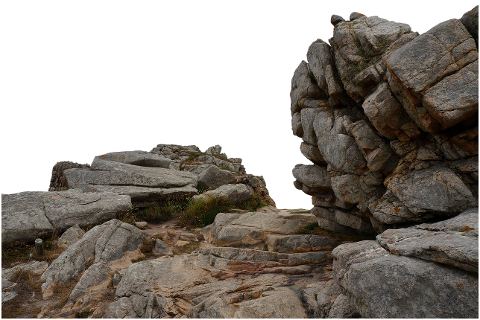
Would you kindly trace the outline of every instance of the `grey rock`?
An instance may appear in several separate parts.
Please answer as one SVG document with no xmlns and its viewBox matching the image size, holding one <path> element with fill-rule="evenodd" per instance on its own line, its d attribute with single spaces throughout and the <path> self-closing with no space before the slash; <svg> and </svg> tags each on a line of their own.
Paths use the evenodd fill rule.
<svg viewBox="0 0 480 320">
<path fill-rule="evenodd" d="M 106 264 L 102 262 L 92 264 L 88 269 L 86 269 L 79 281 L 76 285 L 72 291 L 70 295 L 70 300 L 74 301 L 83 295 L 89 292 L 91 287 L 98 286 L 103 283 L 109 280 L 109 272 L 108 268 Z"/>
<path fill-rule="evenodd" d="M 335 62 L 332 56 L 330 46 L 322 40 L 318 39 L 310 45 L 307 53 L 308 65 L 318 85 L 323 92 L 336 99 L 341 99 L 343 92 L 343 86 L 335 66 Z"/>
<path fill-rule="evenodd" d="M 294 177 L 303 184 L 309 187 L 327 191 L 331 189 L 331 178 L 330 174 L 325 167 L 317 166 L 319 165 L 307 165 L 297 164 L 292 171 Z"/>
<path fill-rule="evenodd" d="M 75 224 L 75 225 L 66 230 L 60 237 L 57 241 L 56 246 L 59 247 L 66 248 L 80 239 L 85 233 L 86 232 L 82 230 L 78 224 Z"/>
<path fill-rule="evenodd" d="M 377 241 L 386 249 L 395 254 L 399 255 L 419 258 L 425 260 L 454 266 L 463 269 L 467 271 L 478 272 L 478 208 L 473 208 L 468 210 L 457 216 L 437 223 L 426 223 L 409 228 L 399 229 L 390 229 L 377 236 Z"/>
<path fill-rule="evenodd" d="M 98 159 L 123 163 L 146 167 L 154 167 L 169 168 L 172 161 L 168 159 L 157 154 L 152 153 L 143 151 L 125 151 L 123 152 L 117 152 L 109 153 L 95 157 L 95 159 Z"/>
<path fill-rule="evenodd" d="M 301 112 L 297 112 L 292 115 L 292 119 L 291 122 L 293 134 L 301 138 L 303 137 L 303 129 L 301 119 Z"/>
<path fill-rule="evenodd" d="M 205 188 L 213 190 L 223 185 L 230 184 L 235 184 L 236 178 L 233 173 L 226 170 L 222 170 L 216 166 L 210 166 L 198 175 L 198 188 Z"/>
<path fill-rule="evenodd" d="M 445 77 L 478 59 L 478 53 L 473 39 L 459 20 L 453 19 L 439 24 L 433 28 L 392 52 L 385 61 L 388 70 L 393 76 L 389 76 L 388 80 L 392 90 L 400 101 L 408 114 L 421 129 L 428 132 L 435 133 L 440 130 L 440 125 L 436 119 L 431 116 L 426 108 L 417 97 L 422 95 L 430 88 Z"/>
<path fill-rule="evenodd" d="M 468 12 L 464 14 L 460 20 L 474 39 L 477 45 L 477 51 L 478 49 L 478 5 Z"/>
<path fill-rule="evenodd" d="M 350 18 L 350 22 L 351 21 L 358 19 L 362 17 L 364 17 L 366 16 L 362 14 L 357 12 L 352 12 L 350 15 L 349 20 Z"/>
<path fill-rule="evenodd" d="M 454 74 L 446 77 L 425 92 L 422 102 L 429 112 L 440 124 L 442 129 L 446 129 L 472 117 L 478 112 L 478 59 L 476 61 L 466 66 Z"/>
<path fill-rule="evenodd" d="M 221 153 L 222 147 L 220 145 L 216 145 L 211 147 L 210 147 L 204 152 L 207 154 L 216 155 L 220 155 Z"/>
<path fill-rule="evenodd" d="M 395 176 L 389 181 L 388 188 L 411 212 L 419 214 L 426 212 L 447 214 L 458 213 L 477 204 L 470 190 L 454 172 L 443 166 L 434 166 L 430 168 L 420 170 L 416 170 L 404 176 Z"/>
<path fill-rule="evenodd" d="M 313 125 L 315 117 L 320 111 L 320 109 L 316 108 L 305 108 L 300 111 L 301 117 L 302 128 L 303 134 L 302 139 L 306 142 L 312 145 L 316 145 L 317 143 L 317 138 L 314 129 Z"/>
<path fill-rule="evenodd" d="M 337 68 L 345 89 L 352 98 L 360 102 L 367 93 L 383 80 L 384 68 L 378 58 L 387 50 L 390 45 L 404 34 L 410 32 L 410 28 L 408 25 L 385 20 L 375 16 L 373 17 L 364 17 L 348 22 L 336 25 L 334 29 L 333 37 L 330 41 L 333 50 L 333 54 Z"/>
<path fill-rule="evenodd" d="M 111 193 L 83 193 L 76 190 L 69 190 L 65 191 L 43 192 L 25 192 L 14 194 L 2 194 L 2 243 L 11 243 L 15 241 L 26 242 L 31 241 L 42 235 L 51 234 L 56 230 L 60 232 L 76 224 L 83 226 L 91 224 L 98 224 L 114 218 L 118 214 L 128 213 L 132 208 L 130 197 Z"/>
<path fill-rule="evenodd" d="M 311 79 L 310 72 L 308 65 L 305 61 L 302 61 L 295 71 L 294 75 L 291 82 L 291 91 L 290 95 L 291 99 L 291 114 L 298 112 L 303 108 L 308 106 L 312 101 L 318 100 L 322 98 L 326 98 L 325 94 L 321 92 L 320 88 L 319 88 L 315 82 Z"/>
<path fill-rule="evenodd" d="M 334 239 L 333 238 L 310 234 L 288 235 L 268 234 L 266 237 L 266 243 L 268 244 L 270 252 L 271 251 L 287 253 L 297 252 L 320 251 L 329 251 L 333 249 L 339 242 Z"/>
<path fill-rule="evenodd" d="M 55 284 L 70 283 L 74 278 L 87 269 L 88 263 L 108 263 L 123 258 L 126 251 L 135 251 L 142 242 L 143 234 L 139 229 L 115 219 L 93 228 L 84 235 L 81 239 L 70 246 L 56 259 L 54 260 L 42 276 L 45 281 L 42 287 L 44 297 L 48 297 L 53 294 L 52 289 Z"/>
<path fill-rule="evenodd" d="M 195 235 L 191 233 L 181 233 L 179 237 L 180 240 L 183 240 L 191 242 L 199 242 L 199 241 Z"/>
<path fill-rule="evenodd" d="M 317 147 L 327 163 L 331 166 L 333 170 L 342 172 L 357 173 L 364 170 L 362 169 L 366 166 L 366 162 L 353 137 L 348 134 L 345 128 L 344 123 L 345 118 L 340 116 L 336 117 L 327 111 L 320 111 L 315 118 L 314 123 L 314 128 L 317 138 Z M 334 144 L 335 148 L 331 147 Z"/>
<path fill-rule="evenodd" d="M 387 83 L 383 82 L 369 95 L 368 95 L 362 105 L 365 113 L 378 132 L 388 139 L 392 140 L 397 138 L 403 141 L 418 137 L 421 132 L 405 111 L 402 106 L 391 91 Z"/>
<path fill-rule="evenodd" d="M 214 190 L 211 190 L 199 195 L 194 196 L 193 199 L 196 201 L 210 197 L 223 198 L 232 204 L 236 204 L 244 202 L 251 198 L 253 194 L 253 190 L 244 184 L 226 184 L 228 185 L 223 185 Z"/>
<path fill-rule="evenodd" d="M 157 188 L 163 188 L 182 187 L 188 185 L 195 187 L 197 183 L 197 177 L 192 173 L 157 167 L 143 167 L 95 158 L 91 165 L 91 170 L 79 169 L 70 169 L 63 171 L 67 179 L 68 185 L 72 188 L 82 187 L 84 185 L 106 185 L 129 186 L 135 186 Z"/>
<path fill-rule="evenodd" d="M 135 222 L 135 226 L 140 229 L 146 229 L 148 227 L 148 223 L 144 221 L 137 221 L 139 222 Z"/>
<path fill-rule="evenodd" d="M 331 18 L 331 24 L 335 26 L 336 26 L 338 23 L 346 21 L 340 16 L 336 15 L 332 15 Z"/>
<path fill-rule="evenodd" d="M 316 145 L 311 145 L 305 142 L 302 142 L 300 146 L 300 150 L 303 155 L 309 160 L 313 162 L 314 164 L 319 165 L 325 165 L 327 164 L 321 153 Z"/>
<path fill-rule="evenodd" d="M 324 229 L 336 232 L 345 233 L 355 233 L 355 231 L 363 233 L 374 233 L 373 227 L 369 221 L 353 214 L 337 209 L 329 208 L 315 207 L 310 211 L 317 217 L 317 221 L 320 227 Z"/>
<path fill-rule="evenodd" d="M 169 246 L 165 244 L 162 240 L 158 239 L 155 240 L 155 245 L 153 251 L 154 254 L 160 256 L 173 256 L 173 253 Z"/>
<path fill-rule="evenodd" d="M 412 317 L 476 317 L 478 313 L 478 281 L 477 276 L 442 266 L 438 264 L 418 259 L 390 254 L 375 241 L 363 241 L 355 243 L 343 244 L 333 250 L 335 278 L 354 304 L 362 317 Z"/>
<path fill-rule="evenodd" d="M 328 318 L 360 318 L 360 314 L 357 309 L 354 303 L 352 303 L 348 297 L 344 294 L 340 294 L 335 300 L 330 309 L 328 316 Z"/>
</svg>

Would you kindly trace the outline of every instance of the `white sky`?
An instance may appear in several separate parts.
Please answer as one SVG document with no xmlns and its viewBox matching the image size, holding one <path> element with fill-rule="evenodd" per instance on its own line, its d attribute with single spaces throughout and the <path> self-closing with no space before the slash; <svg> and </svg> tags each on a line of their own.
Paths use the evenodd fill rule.
<svg viewBox="0 0 480 320">
<path fill-rule="evenodd" d="M 270 193 L 279 208 L 312 208 L 311 197 L 294 188 L 291 171 L 297 163 L 310 164 L 299 151 L 301 140 L 292 134 L 290 122 L 290 83 L 295 69 L 306 56 L 309 45 L 318 38 L 328 41 L 334 31 L 329 19 L 332 14 L 342 15 L 346 21 L 352 11 L 409 24 L 414 32 L 424 33 L 437 24 L 452 18 L 459 18 L 479 1 L 462 0 L 454 3 L 437 1 L 226 1 L 37 1 L 5 0 L 0 2 L 0 91 L 2 154 L 1 161 L 1 193 L 47 190 L 53 165 L 60 160 L 90 164 L 96 155 L 117 151 L 138 150 L 149 151 L 158 144 L 196 145 L 202 150 L 219 143 L 228 157 L 241 157 L 248 173 L 264 176 Z"/>
</svg>

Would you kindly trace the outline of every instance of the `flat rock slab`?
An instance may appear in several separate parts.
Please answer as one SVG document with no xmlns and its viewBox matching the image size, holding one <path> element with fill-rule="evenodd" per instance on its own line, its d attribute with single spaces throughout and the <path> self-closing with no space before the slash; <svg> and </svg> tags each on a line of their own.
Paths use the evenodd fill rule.
<svg viewBox="0 0 480 320">
<path fill-rule="evenodd" d="M 101 223 L 114 218 L 118 214 L 129 212 L 132 208 L 130 197 L 113 193 L 83 193 L 76 190 L 69 190 L 65 191 L 41 192 L 26 192 L 2 195 L 2 244 L 8 244 L 16 241 L 23 242 L 29 242 L 40 236 L 50 234 L 56 231 L 62 231 L 76 224 L 83 226 Z"/>
<path fill-rule="evenodd" d="M 448 268 L 436 263 L 419 259 L 391 254 L 377 242 L 371 240 L 340 245 L 333 250 L 334 262 L 334 274 L 337 281 L 348 294 L 350 301 L 354 303 L 363 318 L 397 318 L 402 317 L 415 318 L 466 317 L 475 319 L 478 315 L 478 277 L 458 269 Z"/>
<path fill-rule="evenodd" d="M 377 236 L 377 239 L 382 246 L 394 254 L 404 256 L 414 257 L 443 264 L 450 265 L 469 271 L 478 273 L 478 209 L 470 209 L 458 216 L 439 223 L 425 224 L 409 228 L 397 229 L 390 229 Z"/>
</svg>

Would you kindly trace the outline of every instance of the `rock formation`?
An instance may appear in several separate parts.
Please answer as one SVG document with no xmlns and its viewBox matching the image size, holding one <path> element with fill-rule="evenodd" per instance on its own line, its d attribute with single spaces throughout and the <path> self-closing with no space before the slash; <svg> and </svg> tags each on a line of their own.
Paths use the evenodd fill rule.
<svg viewBox="0 0 480 320">
<path fill-rule="evenodd" d="M 313 211 L 321 228 L 337 232 L 376 235 L 378 239 L 340 245 L 333 252 L 334 260 L 333 271 L 345 302 L 353 306 L 353 313 L 365 317 L 478 317 L 478 31 L 478 6 L 459 19 L 452 19 L 439 24 L 423 34 L 413 33 L 408 25 L 352 12 L 349 22 L 338 16 L 332 16 L 333 35 L 328 44 L 320 39 L 313 42 L 307 52 L 307 61 L 302 61 L 293 74 L 291 90 L 292 133 L 303 139 L 299 150 L 312 164 L 294 166 L 295 187 L 312 196 Z M 336 314 L 332 306 L 329 316 Z"/>
</svg>

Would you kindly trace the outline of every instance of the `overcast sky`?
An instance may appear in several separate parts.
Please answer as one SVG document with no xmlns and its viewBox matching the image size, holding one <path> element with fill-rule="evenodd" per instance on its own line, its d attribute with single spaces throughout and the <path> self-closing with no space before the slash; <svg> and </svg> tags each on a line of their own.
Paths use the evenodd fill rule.
<svg viewBox="0 0 480 320">
<path fill-rule="evenodd" d="M 158 144 L 196 145 L 204 152 L 209 146 L 220 144 L 227 156 L 241 158 L 248 173 L 264 176 L 271 195 L 279 208 L 312 208 L 311 198 L 294 188 L 291 171 L 297 163 L 310 164 L 299 151 L 301 139 L 293 136 L 290 123 L 290 84 L 295 69 L 306 56 L 309 45 L 318 38 L 328 41 L 332 36 L 331 15 L 336 14 L 348 19 L 352 11 L 409 24 L 414 32 L 424 33 L 437 24 L 452 18 L 459 18 L 479 1 L 442 2 L 438 1 L 228 1 L 36 1 L 0 1 L 0 91 L 2 152 L 1 163 L 1 193 L 48 190 L 52 167 L 58 160 L 90 164 L 95 156 L 110 152 L 134 150 L 149 151 Z"/>
</svg>

